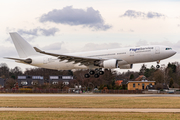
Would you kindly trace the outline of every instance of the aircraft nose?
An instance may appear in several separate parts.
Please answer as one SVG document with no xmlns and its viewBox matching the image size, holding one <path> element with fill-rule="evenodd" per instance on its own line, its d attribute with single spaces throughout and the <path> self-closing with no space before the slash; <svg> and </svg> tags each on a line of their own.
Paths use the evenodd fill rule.
<svg viewBox="0 0 180 120">
<path fill-rule="evenodd" d="M 172 55 L 175 55 L 177 52 L 174 50 L 172 50 Z"/>
<path fill-rule="evenodd" d="M 173 55 L 177 53 L 177 52 L 173 50 Z"/>
</svg>

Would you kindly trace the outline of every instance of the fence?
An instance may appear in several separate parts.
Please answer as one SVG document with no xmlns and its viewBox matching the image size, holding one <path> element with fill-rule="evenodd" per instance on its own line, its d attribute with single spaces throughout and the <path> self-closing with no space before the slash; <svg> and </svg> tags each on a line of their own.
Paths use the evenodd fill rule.
<svg viewBox="0 0 180 120">
<path fill-rule="evenodd" d="M 93 91 L 86 91 L 83 93 L 88 93 L 91 92 L 91 93 L 93 92 L 95 94 L 180 94 L 180 91 L 169 92 L 167 91 L 155 91 L 139 90 L 97 90 Z M 21 90 L 15 89 L 0 89 L 0 93 L 82 93 L 80 90 L 76 91 L 67 90 L 55 89 L 30 89 L 24 90 L 26 89 Z"/>
<path fill-rule="evenodd" d="M 0 93 L 83 93 L 80 91 L 74 91 L 74 92 L 70 90 L 53 89 L 25 89 L 21 90 L 15 89 L 0 89 Z M 102 90 L 97 90 L 99 91 L 88 91 L 84 92 L 86 93 L 92 92 L 96 94 L 100 93 L 104 94 L 102 93 L 111 94 L 141 94 L 144 92 L 141 90 L 104 90 L 106 91 Z"/>
<path fill-rule="evenodd" d="M 20 90 L 16 89 L 18 90 L 8 89 L 2 89 L 1 91 L 0 89 L 0 93 L 69 93 L 69 91 L 68 90 L 54 89 L 42 89 L 28 90 L 30 89 L 26 90 Z"/>
<path fill-rule="evenodd" d="M 93 93 L 99 93 L 112 94 L 143 94 L 143 90 L 100 90 L 98 91 L 93 91 Z"/>
</svg>

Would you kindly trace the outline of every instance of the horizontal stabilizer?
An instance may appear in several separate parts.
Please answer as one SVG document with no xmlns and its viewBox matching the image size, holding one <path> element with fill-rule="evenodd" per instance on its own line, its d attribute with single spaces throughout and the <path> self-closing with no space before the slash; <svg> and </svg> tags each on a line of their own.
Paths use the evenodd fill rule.
<svg viewBox="0 0 180 120">
<path fill-rule="evenodd" d="M 6 59 L 10 59 L 19 61 L 30 64 L 32 63 L 32 59 L 30 58 L 24 59 L 20 58 L 16 58 L 4 57 Z"/>
</svg>

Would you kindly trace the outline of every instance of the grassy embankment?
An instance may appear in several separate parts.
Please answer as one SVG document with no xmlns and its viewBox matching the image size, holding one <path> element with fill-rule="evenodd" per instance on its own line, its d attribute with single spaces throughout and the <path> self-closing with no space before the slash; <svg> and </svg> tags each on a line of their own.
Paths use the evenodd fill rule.
<svg viewBox="0 0 180 120">
<path fill-rule="evenodd" d="M 34 108 L 32 107 L 48 108 L 60 108 L 58 107 L 65 108 L 180 108 L 180 97 L 1 97 L 0 100 L 0 107 L 26 107 L 24 108 L 30 107 Z"/>
<path fill-rule="evenodd" d="M 0 107 L 34 107 L 36 108 L 41 107 L 48 108 L 46 107 L 57 108 L 59 107 L 64 108 L 180 108 L 180 97 L 1 97 L 0 100 Z M 180 118 L 180 113 L 131 113 L 111 112 L 0 112 L 0 120 L 55 120 L 74 120 L 78 119 L 85 120 L 105 120 L 103 119 L 110 120 L 117 120 L 121 119 L 126 120 L 132 120 L 130 119 L 137 120 L 152 120 L 150 119 L 157 120 L 176 120 Z"/>
<path fill-rule="evenodd" d="M 124 113 L 112 112 L 114 113 L 104 112 L 0 112 L 0 119 L 3 120 L 122 120 L 144 120 L 177 120 L 180 118 L 180 114 L 172 113 Z"/>
</svg>

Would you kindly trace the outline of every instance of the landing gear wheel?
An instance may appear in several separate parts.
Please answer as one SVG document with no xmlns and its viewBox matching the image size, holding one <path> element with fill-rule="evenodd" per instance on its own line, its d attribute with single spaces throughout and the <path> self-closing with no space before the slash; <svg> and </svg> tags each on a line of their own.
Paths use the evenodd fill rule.
<svg viewBox="0 0 180 120">
<path fill-rule="evenodd" d="M 99 75 L 103 75 L 104 73 L 104 71 L 99 71 Z"/>
<path fill-rule="evenodd" d="M 157 65 L 156 68 L 159 69 L 160 67 L 160 65 Z"/>
<path fill-rule="evenodd" d="M 94 75 L 96 73 L 94 72 L 96 71 L 93 70 L 89 71 L 89 73 L 90 75 Z"/>
<path fill-rule="evenodd" d="M 99 74 L 95 74 L 94 77 L 97 78 L 99 77 Z"/>
<path fill-rule="evenodd" d="M 89 78 L 91 76 L 89 74 L 85 74 L 84 76 L 85 78 Z"/>
<path fill-rule="evenodd" d="M 95 72 L 98 72 L 100 70 L 97 68 L 96 67 Z"/>
</svg>

